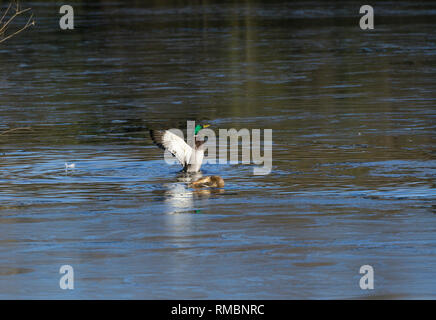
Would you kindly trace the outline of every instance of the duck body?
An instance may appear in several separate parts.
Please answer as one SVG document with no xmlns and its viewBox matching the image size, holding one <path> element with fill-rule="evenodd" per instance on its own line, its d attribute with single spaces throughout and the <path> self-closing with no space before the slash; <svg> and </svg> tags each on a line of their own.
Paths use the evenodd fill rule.
<svg viewBox="0 0 436 320">
<path fill-rule="evenodd" d="M 212 175 L 214 176 L 209 176 L 203 177 L 191 183 L 190 186 L 191 186 L 195 188 L 207 187 L 218 188 L 223 188 L 224 186 L 224 181 L 220 176 Z"/>
<path fill-rule="evenodd" d="M 183 171 L 191 173 L 198 172 L 199 172 L 203 162 L 205 149 L 204 146 L 204 142 L 206 141 L 200 141 L 195 138 L 195 147 L 193 151 L 192 151 L 188 162 L 184 165 L 183 170 Z"/>
</svg>

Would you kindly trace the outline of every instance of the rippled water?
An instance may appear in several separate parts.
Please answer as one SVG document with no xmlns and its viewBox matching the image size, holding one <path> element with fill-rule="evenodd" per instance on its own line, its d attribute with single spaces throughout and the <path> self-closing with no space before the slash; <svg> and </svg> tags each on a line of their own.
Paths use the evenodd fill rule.
<svg viewBox="0 0 436 320">
<path fill-rule="evenodd" d="M 0 135 L 0 298 L 71 298 L 226 299 L 363 298 L 436 298 L 435 133 L 436 3 L 378 2 L 375 6 L 375 31 L 363 31 L 358 27 L 360 2 L 338 2 L 319 4 L 312 2 L 188 2 L 185 6 L 167 1 L 157 4 L 114 2 L 74 2 L 76 29 L 69 31 L 58 30 L 59 8 L 55 2 L 31 2 L 38 26 L 0 46 L 0 131 L 23 128 Z M 253 176 L 253 165 L 203 165 L 203 175 L 219 174 L 227 181 L 223 192 L 194 190 L 180 180 L 179 167 L 165 165 L 162 152 L 151 143 L 147 127 L 185 127 L 187 119 L 210 124 L 217 133 L 219 128 L 273 128 L 273 171 L 267 176 Z M 375 290 L 359 289 L 359 267 L 368 264 L 375 268 Z M 67 264 L 74 267 L 75 290 L 59 289 L 59 266 Z M 65 171 L 65 162 L 74 163 L 76 168 Z"/>
</svg>

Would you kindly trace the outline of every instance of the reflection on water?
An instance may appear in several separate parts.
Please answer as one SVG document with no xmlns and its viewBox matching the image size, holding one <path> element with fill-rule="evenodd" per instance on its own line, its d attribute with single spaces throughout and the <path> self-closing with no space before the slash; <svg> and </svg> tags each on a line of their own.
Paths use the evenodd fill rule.
<svg viewBox="0 0 436 320">
<path fill-rule="evenodd" d="M 0 135 L 0 298 L 231 298 L 434 298 L 436 290 L 435 159 L 434 147 L 436 36 L 434 32 L 436 9 L 431 3 L 400 2 L 376 4 L 375 30 L 366 33 L 358 28 L 360 2 L 264 2 L 189 2 L 183 5 L 168 1 L 144 2 L 75 2 L 76 30 L 67 33 L 56 30 L 58 6 L 53 2 L 32 2 L 38 26 L 0 47 L 0 131 L 22 128 Z M 225 189 L 190 188 L 193 177 L 181 175 L 179 165 L 168 166 L 149 138 L 147 127 L 186 127 L 187 119 L 210 123 L 215 132 L 220 128 L 273 128 L 273 167 L 270 175 L 253 176 L 253 165 L 202 165 L 202 175 L 221 175 L 226 182 Z M 75 290 L 66 292 L 58 288 L 60 265 L 71 264 L 75 271 Z M 368 263 L 375 269 L 375 291 L 359 290 L 359 268 Z M 65 163 L 76 165 L 66 171 Z"/>
<path fill-rule="evenodd" d="M 169 208 L 169 213 L 175 213 L 187 211 L 192 210 L 193 206 L 193 198 L 194 194 L 192 190 L 188 190 L 186 186 L 182 184 L 175 183 L 173 184 L 164 184 L 164 186 L 167 190 L 165 192 L 165 202 Z"/>
</svg>

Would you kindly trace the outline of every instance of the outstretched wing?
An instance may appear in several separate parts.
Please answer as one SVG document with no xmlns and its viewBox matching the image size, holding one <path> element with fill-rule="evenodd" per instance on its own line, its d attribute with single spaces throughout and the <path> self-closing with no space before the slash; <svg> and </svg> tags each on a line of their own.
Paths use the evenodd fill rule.
<svg viewBox="0 0 436 320">
<path fill-rule="evenodd" d="M 173 133 L 168 130 L 150 130 L 150 135 L 153 141 L 156 145 L 162 149 L 167 150 L 174 156 L 176 157 L 181 164 L 185 167 L 188 163 L 193 151 L 191 147 L 180 137 Z"/>
</svg>

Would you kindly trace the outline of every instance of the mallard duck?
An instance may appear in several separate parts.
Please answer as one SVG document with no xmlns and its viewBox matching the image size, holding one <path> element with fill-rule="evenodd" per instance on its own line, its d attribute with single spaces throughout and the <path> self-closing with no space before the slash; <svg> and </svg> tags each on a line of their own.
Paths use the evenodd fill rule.
<svg viewBox="0 0 436 320">
<path fill-rule="evenodd" d="M 155 144 L 162 149 L 167 150 L 180 162 L 183 167 L 183 171 L 188 172 L 199 172 L 201 167 L 204 156 L 204 144 L 207 140 L 198 140 L 197 135 L 200 130 L 210 126 L 208 125 L 200 125 L 196 125 L 194 133 L 195 145 L 194 149 L 187 144 L 182 138 L 173 133 L 168 130 L 150 130 L 150 136 Z"/>
<path fill-rule="evenodd" d="M 214 176 L 209 176 L 203 177 L 191 183 L 190 186 L 191 186 L 195 188 L 207 187 L 218 188 L 223 188 L 224 186 L 224 181 L 220 176 L 212 175 Z"/>
</svg>

